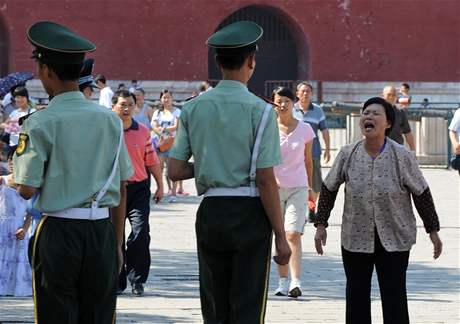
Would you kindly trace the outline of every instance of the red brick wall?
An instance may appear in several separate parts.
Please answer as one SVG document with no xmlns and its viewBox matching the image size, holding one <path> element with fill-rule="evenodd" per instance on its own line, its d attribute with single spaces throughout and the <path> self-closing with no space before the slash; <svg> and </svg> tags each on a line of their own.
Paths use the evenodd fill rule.
<svg viewBox="0 0 460 324">
<path fill-rule="evenodd" d="M 430 81 L 460 81 L 460 1 L 454 0 L 231 0 L 92 0 L 0 0 L 0 14 L 9 35 L 9 71 L 30 70 L 35 68 L 29 57 L 32 48 L 27 41 L 25 34 L 28 26 L 38 20 L 50 20 L 65 24 L 95 42 L 98 48 L 92 55 L 96 60 L 95 73 L 102 72 L 110 79 L 196 80 L 207 79 L 207 49 L 204 42 L 221 21 L 238 9 L 248 5 L 263 5 L 273 7 L 290 25 L 300 46 L 308 46 L 309 56 L 308 67 L 302 66 L 311 79 L 334 81 L 370 81 L 387 80 Z"/>
</svg>

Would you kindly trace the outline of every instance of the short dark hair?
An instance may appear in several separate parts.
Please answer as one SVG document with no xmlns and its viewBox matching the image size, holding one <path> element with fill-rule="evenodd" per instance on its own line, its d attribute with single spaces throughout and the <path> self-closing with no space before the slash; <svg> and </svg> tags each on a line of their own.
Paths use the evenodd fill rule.
<svg viewBox="0 0 460 324">
<path fill-rule="evenodd" d="M 17 96 L 22 96 L 27 98 L 28 101 L 29 99 L 29 95 L 27 90 L 25 86 L 17 86 L 12 93 L 13 98 Z"/>
<path fill-rule="evenodd" d="M 380 97 L 372 97 L 365 102 L 361 111 L 362 114 L 365 111 L 367 107 L 373 104 L 377 104 L 382 106 L 384 109 L 387 121 L 391 126 L 385 130 L 385 134 L 387 137 L 390 133 L 392 129 L 395 122 L 395 109 L 391 103 Z"/>
<path fill-rule="evenodd" d="M 309 87 L 311 91 L 313 91 L 313 87 L 311 83 L 305 81 L 301 81 L 303 82 L 298 83 L 296 87 L 296 90 L 299 90 L 301 86 L 303 86 L 304 85 Z"/>
<path fill-rule="evenodd" d="M 400 85 L 408 89 L 409 91 L 410 87 L 408 83 L 407 83 L 403 83 Z"/>
<path fill-rule="evenodd" d="M 60 81 L 74 81 L 79 79 L 81 70 L 83 66 L 83 63 L 79 63 L 71 64 L 66 63 L 44 62 L 38 60 L 38 63 L 41 69 L 44 64 L 55 73 Z"/>
<path fill-rule="evenodd" d="M 256 50 L 255 48 L 253 51 L 244 53 L 245 52 L 232 54 L 218 53 L 216 55 L 216 60 L 220 66 L 224 69 L 229 70 L 236 70 L 240 69 L 243 65 L 247 58 L 255 54 Z"/>
<path fill-rule="evenodd" d="M 132 93 L 125 89 L 116 90 L 112 98 L 112 103 L 113 105 L 117 104 L 119 97 L 124 98 L 129 98 L 129 97 L 133 98 L 135 104 L 136 102 L 136 97 Z"/>
<path fill-rule="evenodd" d="M 142 93 L 144 96 L 145 94 L 145 90 L 141 87 L 137 87 L 139 88 L 135 88 L 134 91 L 134 92 L 138 91 Z"/>
<path fill-rule="evenodd" d="M 276 94 L 277 95 L 287 97 L 293 101 L 295 102 L 296 98 L 296 97 L 293 92 L 289 88 L 281 86 L 280 86 L 276 88 L 275 88 L 272 93 L 272 102 L 274 99 Z"/>
<path fill-rule="evenodd" d="M 100 74 L 98 74 L 95 79 L 95 81 L 96 83 L 100 81 L 101 82 L 105 84 L 106 84 L 106 79 L 104 75 Z"/>
</svg>

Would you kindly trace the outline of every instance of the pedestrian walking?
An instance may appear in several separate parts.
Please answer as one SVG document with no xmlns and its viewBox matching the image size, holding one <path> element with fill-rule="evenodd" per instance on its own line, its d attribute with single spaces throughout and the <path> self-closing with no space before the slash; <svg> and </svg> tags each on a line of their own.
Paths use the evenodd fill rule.
<svg viewBox="0 0 460 324">
<path fill-rule="evenodd" d="M 275 109 L 278 115 L 278 124 L 280 139 L 281 154 L 283 163 L 274 168 L 275 175 L 279 188 L 282 215 L 284 216 L 284 225 L 287 240 L 291 249 L 292 254 L 288 265 L 278 265 L 278 272 L 280 277 L 278 287 L 275 291 L 275 295 L 282 296 L 297 297 L 302 296 L 301 277 L 302 250 L 301 237 L 303 233 L 307 212 L 307 199 L 314 200 L 311 185 L 313 167 L 312 158 L 312 140 L 316 137 L 310 125 L 293 117 L 293 109 L 296 95 L 289 89 L 284 87 L 278 87 L 273 92 L 273 100 L 276 105 Z M 289 272 L 291 273 L 291 281 L 288 280 Z"/>
<path fill-rule="evenodd" d="M 37 74 L 48 94 L 52 97 L 47 108 L 29 116 L 24 122 L 14 157 L 14 180 L 18 185 L 18 193 L 27 200 L 40 190 L 40 193 L 35 206 L 45 214 L 37 227 L 32 253 L 33 287 L 36 324 L 82 323 L 87 324 L 107 324 L 115 322 L 115 308 L 118 273 L 122 263 L 121 247 L 123 239 L 126 195 L 125 182 L 132 174 L 131 162 L 123 140 L 123 129 L 121 120 L 111 111 L 86 99 L 79 89 L 77 83 L 86 52 L 95 51 L 95 45 L 64 26 L 51 22 L 36 22 L 28 29 L 27 36 L 34 47 L 33 56 L 37 64 Z"/>
<path fill-rule="evenodd" d="M 19 135 L 21 131 L 21 126 L 18 119 L 36 111 L 36 109 L 32 108 L 27 89 L 23 86 L 18 86 L 13 92 L 13 97 L 15 104 L 16 109 L 10 113 L 9 117 L 5 121 L 4 123 L 0 124 L 0 128 L 4 129 L 5 133 L 9 134 L 9 151 L 14 150 L 18 144 L 19 140 Z"/>
<path fill-rule="evenodd" d="M 95 79 L 96 84 L 99 89 L 100 89 L 99 104 L 108 108 L 111 108 L 112 104 L 112 97 L 114 93 L 112 89 L 107 85 L 106 78 L 103 74 L 98 74 Z"/>
<path fill-rule="evenodd" d="M 170 148 L 161 149 L 161 142 L 171 141 L 171 146 L 178 128 L 178 120 L 181 113 L 181 110 L 173 106 L 173 99 L 171 91 L 165 89 L 160 95 L 160 108 L 153 113 L 152 122 L 152 129 L 159 138 L 158 143 L 159 148 L 158 153 L 161 163 L 162 172 L 164 172 L 165 167 L 169 158 Z M 168 187 L 167 202 L 175 202 L 177 198 L 177 182 L 171 181 L 167 174 L 165 172 L 166 182 Z"/>
<path fill-rule="evenodd" d="M 442 244 L 438 234 L 439 222 L 430 190 L 419 168 L 414 155 L 403 146 L 387 137 L 395 120 L 394 109 L 385 99 L 374 97 L 366 101 L 363 106 L 360 124 L 364 139 L 343 147 L 336 158 L 332 167 L 324 181 L 320 195 L 316 224 L 315 244 L 318 254 L 323 254 L 323 247 L 326 243 L 328 220 L 341 184 L 345 182 L 345 198 L 341 230 L 342 259 L 346 277 L 346 324 L 371 323 L 371 278 L 375 266 L 378 278 L 383 311 L 384 324 L 404 324 L 409 322 L 406 287 L 406 275 L 410 250 L 416 239 L 416 223 L 411 202 L 411 197 L 433 244 L 435 260 L 442 253 Z"/>
<path fill-rule="evenodd" d="M 131 226 L 131 232 L 126 241 L 126 248 L 123 242 L 123 248 L 125 264 L 119 276 L 118 295 L 126 289 L 128 279 L 132 287 L 132 293 L 137 296 L 142 296 L 144 292 L 144 285 L 148 277 L 151 262 L 149 244 L 150 246 L 150 229 L 149 225 L 150 203 L 150 173 L 154 176 L 157 187 L 154 197 L 156 204 L 163 198 L 163 183 L 159 160 L 152 147 L 150 133 L 148 128 L 135 120 L 133 116 L 135 107 L 136 97 L 127 90 L 118 90 L 112 98 L 113 111 L 119 116 L 123 123 L 125 143 L 135 172 L 127 181 L 126 217 L 129 221 Z"/>
<path fill-rule="evenodd" d="M 403 145 L 405 140 L 411 151 L 415 152 L 415 147 L 414 138 L 408 120 L 407 116 L 406 111 L 397 107 L 397 94 L 396 89 L 393 85 L 388 85 L 384 87 L 382 93 L 382 97 L 392 105 L 394 111 L 395 119 L 394 123 L 388 136 L 391 139 L 402 145 Z"/>
<path fill-rule="evenodd" d="M 0 283 L 0 296 L 32 296 L 32 276 L 28 260 L 27 251 L 30 235 L 28 231 L 31 224 L 31 215 L 27 213 L 27 201 L 20 197 L 16 189 L 16 185 L 13 180 L 12 151 L 9 155 L 7 160 L 8 164 L 8 175 L 0 176 Z"/>
<path fill-rule="evenodd" d="M 176 139 L 170 154 L 169 175 L 173 181 L 184 180 L 194 177 L 198 194 L 205 195 L 197 213 L 196 228 L 199 268 L 201 306 L 204 323 L 264 323 L 270 264 L 272 229 L 275 233 L 276 263 L 287 264 L 291 253 L 286 238 L 280 209 L 278 189 L 272 167 L 281 163 L 279 136 L 273 107 L 248 91 L 247 84 L 254 72 L 256 61 L 257 41 L 262 37 L 263 29 L 253 22 L 241 21 L 229 25 L 216 32 L 207 41 L 207 45 L 216 50 L 216 62 L 224 77 L 213 90 L 204 93 L 187 102 L 183 107 Z M 193 156 L 194 162 L 187 162 Z"/>
<path fill-rule="evenodd" d="M 132 92 L 135 96 L 136 100 L 136 106 L 134 110 L 133 118 L 139 123 L 141 123 L 145 126 L 150 130 L 151 130 L 152 126 L 151 127 L 151 122 L 153 114 L 153 109 L 149 106 L 147 102 L 145 102 L 145 92 L 143 88 L 137 88 Z"/>
</svg>

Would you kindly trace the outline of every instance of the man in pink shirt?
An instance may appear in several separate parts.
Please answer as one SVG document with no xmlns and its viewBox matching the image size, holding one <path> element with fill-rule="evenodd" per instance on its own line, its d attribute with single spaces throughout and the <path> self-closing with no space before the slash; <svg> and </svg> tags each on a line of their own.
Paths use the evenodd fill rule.
<svg viewBox="0 0 460 324">
<path fill-rule="evenodd" d="M 134 171 L 133 177 L 129 178 L 127 188 L 126 215 L 130 222 L 132 230 L 126 242 L 125 263 L 119 277 L 118 293 L 121 294 L 126 288 L 128 278 L 132 286 L 132 293 L 137 296 L 142 296 L 144 291 L 144 285 L 147 279 L 151 262 L 149 247 L 150 240 L 149 229 L 150 197 L 150 188 L 149 173 L 153 175 L 158 186 L 154 196 L 156 203 L 160 201 L 163 195 L 163 186 L 160 166 L 160 162 L 151 144 L 150 132 L 147 127 L 135 121 L 132 117 L 135 106 L 136 97 L 126 90 L 118 90 L 112 98 L 112 109 L 123 121 L 124 131 L 124 138 Z"/>
</svg>

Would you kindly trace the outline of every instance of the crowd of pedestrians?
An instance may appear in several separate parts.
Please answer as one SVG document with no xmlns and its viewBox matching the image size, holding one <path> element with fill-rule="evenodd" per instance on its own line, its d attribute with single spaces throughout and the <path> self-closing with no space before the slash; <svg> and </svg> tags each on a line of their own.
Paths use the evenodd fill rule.
<svg viewBox="0 0 460 324">
<path fill-rule="evenodd" d="M 93 59 L 84 60 L 84 53 L 94 51 L 95 45 L 61 25 L 45 22 L 30 27 L 28 37 L 36 49 L 34 53 L 40 78 L 50 96 L 50 104 L 37 115 L 24 84 L 11 90 L 12 102 L 3 106 L 3 141 L 7 144 L 8 172 L 0 180 L 0 295 L 32 295 L 32 274 L 41 281 L 33 281 L 37 323 L 64 323 L 70 316 L 80 323 L 113 323 L 116 295 L 124 293 L 129 282 L 134 296 L 142 296 L 151 265 L 149 216 L 151 201 L 174 203 L 179 195 L 187 195 L 181 181 L 194 177 L 198 194 L 204 196 L 197 214 L 196 228 L 202 313 L 205 323 L 255 323 L 264 321 L 273 233 L 279 277 L 274 295 L 296 298 L 302 295 L 302 238 L 305 225 L 309 220 L 317 228 L 314 240 L 317 253 L 322 255 L 327 236 L 328 220 L 340 186 L 345 184 L 345 201 L 342 222 L 341 249 L 346 279 L 346 323 L 370 323 L 370 285 L 374 266 L 380 283 L 384 323 L 409 323 L 406 292 L 406 272 L 416 230 L 411 197 L 434 247 L 433 258 L 441 256 L 440 224 L 429 188 L 416 162 L 414 141 L 405 110 L 411 103 L 408 83 L 402 83 L 399 98 L 395 86 L 385 86 L 380 97 L 369 98 L 362 106 L 360 123 L 363 139 L 341 148 L 324 180 L 321 171 L 321 159 L 329 163 L 331 148 L 326 116 L 321 107 L 313 102 L 313 85 L 302 81 L 294 89 L 282 87 L 274 89 L 271 100 L 265 101 L 249 92 L 246 85 L 254 72 L 259 39 L 264 31 L 253 22 L 238 22 L 219 30 L 208 39 L 207 45 L 216 49 L 216 62 L 224 78 L 215 88 L 203 82 L 201 93 L 180 108 L 174 106 L 172 92 L 166 89 L 159 94 L 160 107 L 154 110 L 146 101 L 144 88 L 134 79 L 129 90 L 123 85 L 113 92 L 102 74 L 92 79 Z M 449 127 L 454 154 L 460 159 L 460 113 L 458 109 Z M 57 38 L 36 37 L 41 29 L 58 34 L 63 31 L 75 48 L 64 48 Z M 99 91 L 99 105 L 90 100 L 96 87 Z M 86 144 L 96 139 L 99 143 L 97 152 Z M 131 224 L 131 233 L 125 238 L 125 220 Z M 319 130 L 326 148 L 320 148 Z M 153 196 L 150 190 L 152 176 L 155 182 Z M 34 206 L 28 206 L 28 200 L 36 201 Z M 165 195 L 163 178 L 168 186 Z"/>
</svg>

